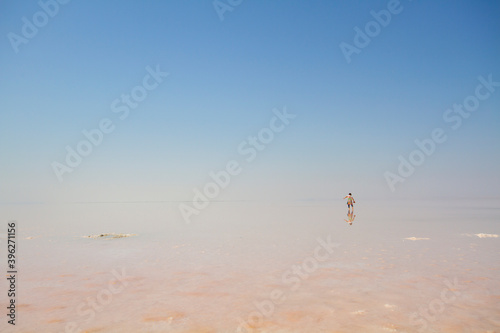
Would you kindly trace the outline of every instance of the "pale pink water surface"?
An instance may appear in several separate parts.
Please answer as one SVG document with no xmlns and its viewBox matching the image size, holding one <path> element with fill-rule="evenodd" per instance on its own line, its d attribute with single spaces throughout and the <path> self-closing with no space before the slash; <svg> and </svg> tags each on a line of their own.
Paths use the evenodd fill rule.
<svg viewBox="0 0 500 333">
<path fill-rule="evenodd" d="M 500 204 L 498 200 L 402 201 L 364 201 L 357 199 L 352 226 L 347 223 L 347 208 L 340 202 L 213 202 L 187 225 L 183 220 L 175 203 L 85 203 L 0 205 L 2 270 L 5 270 L 7 220 L 17 220 L 18 266 L 16 326 L 8 325 L 5 313 L 0 324 L 1 332 L 500 332 L 500 237 Z M 134 234 L 130 237 L 117 239 L 89 239 L 82 236 L 108 232 Z M 7 280 L 2 278 L 0 289 L 2 304 L 7 304 Z"/>
</svg>

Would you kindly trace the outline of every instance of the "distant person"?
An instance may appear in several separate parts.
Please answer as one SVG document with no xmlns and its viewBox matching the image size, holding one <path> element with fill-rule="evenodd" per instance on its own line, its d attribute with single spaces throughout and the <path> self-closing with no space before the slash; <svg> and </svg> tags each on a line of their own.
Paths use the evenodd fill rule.
<svg viewBox="0 0 500 333">
<path fill-rule="evenodd" d="M 348 198 L 347 199 L 348 210 L 352 208 L 353 210 L 353 205 L 355 202 L 354 198 L 353 198 L 351 193 L 350 193 L 345 197 L 344 198 L 344 199 Z"/>
</svg>

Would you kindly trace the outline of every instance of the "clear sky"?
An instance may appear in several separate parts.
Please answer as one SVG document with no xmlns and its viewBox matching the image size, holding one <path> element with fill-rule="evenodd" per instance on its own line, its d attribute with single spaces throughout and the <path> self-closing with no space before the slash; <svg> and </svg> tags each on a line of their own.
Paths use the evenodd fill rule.
<svg viewBox="0 0 500 333">
<path fill-rule="evenodd" d="M 211 180 L 208 172 L 223 170 L 228 162 L 236 159 L 241 169 L 216 200 L 337 200 L 350 191 L 358 198 L 434 197 L 438 198 L 500 196 L 500 86 L 479 89 L 484 98 L 456 130 L 443 117 L 448 109 L 475 95 L 480 76 L 500 83 L 500 2 L 496 1 L 398 1 L 308 1 L 220 0 L 219 10 L 230 9 L 218 14 L 212 1 L 73 1 L 55 6 L 52 0 L 41 0 L 52 16 L 44 13 L 38 1 L 0 1 L 0 202 L 132 201 L 191 200 L 194 188 L 201 188 Z M 393 192 L 384 177 L 386 171 L 398 176 L 399 155 L 407 159 L 417 147 L 413 140 L 430 138 L 434 128 L 442 128 L 447 138 L 402 182 L 395 183 Z M 60 182 L 54 170 L 54 161 L 66 166 L 67 145 L 73 149 L 85 138 L 81 131 L 95 129 L 107 117 L 114 127 L 71 172 L 63 173 Z M 295 116 L 250 162 L 237 149 L 248 137 L 257 135 L 275 116 L 273 111 L 285 109 Z M 349 64 L 340 46 L 342 42 L 355 47 L 356 26 L 364 31 L 367 26 L 372 29 L 370 42 L 351 54 Z M 126 104 L 119 99 L 134 92 L 141 99 L 123 120 Z M 370 13 L 389 9 L 394 9 L 389 22 L 370 24 L 375 19 Z M 142 88 L 147 68 L 170 74 L 145 79 L 150 91 Z"/>
</svg>

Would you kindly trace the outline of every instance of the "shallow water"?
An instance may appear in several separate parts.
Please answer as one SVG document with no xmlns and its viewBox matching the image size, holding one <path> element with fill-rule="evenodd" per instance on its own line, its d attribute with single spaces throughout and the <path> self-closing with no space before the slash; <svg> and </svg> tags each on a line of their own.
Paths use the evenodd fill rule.
<svg viewBox="0 0 500 333">
<path fill-rule="evenodd" d="M 18 220 L 18 267 L 17 324 L 14 329 L 3 319 L 0 326 L 2 332 L 348 332 L 496 332 L 500 326 L 500 263 L 499 259 L 500 237 L 479 237 L 475 234 L 500 235 L 500 204 L 499 200 L 403 201 L 373 201 L 356 203 L 354 222 L 350 226 L 345 204 L 328 202 L 214 202 L 188 225 L 184 223 L 175 203 L 124 203 L 0 205 L 2 255 L 5 259 L 5 236 L 8 220 Z M 137 234 L 131 237 L 114 239 L 94 239 L 82 237 L 102 233 Z M 6 298 L 7 280 L 0 283 L 3 305 Z"/>
</svg>

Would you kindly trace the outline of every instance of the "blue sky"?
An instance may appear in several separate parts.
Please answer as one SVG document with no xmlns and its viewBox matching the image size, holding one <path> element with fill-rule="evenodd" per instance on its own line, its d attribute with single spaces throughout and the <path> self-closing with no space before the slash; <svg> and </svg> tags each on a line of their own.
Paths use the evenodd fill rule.
<svg viewBox="0 0 500 333">
<path fill-rule="evenodd" d="M 36 1 L 12 2 L 0 1 L 1 64 L 0 71 L 0 202 L 131 201 L 191 200 L 194 188 L 210 182 L 209 172 L 223 169 L 229 160 L 239 160 L 243 169 L 217 199 L 222 200 L 266 199 L 273 200 L 336 200 L 348 191 L 365 198 L 500 196 L 500 142 L 499 125 L 500 87 L 455 131 L 443 119 L 444 111 L 474 93 L 480 75 L 500 82 L 500 21 L 500 4 L 496 1 L 400 1 L 401 13 L 392 15 L 391 21 L 348 64 L 338 44 L 344 42 L 353 44 L 355 26 L 363 29 L 373 18 L 369 12 L 387 9 L 389 1 L 243 1 L 220 19 L 211 1 L 74 1 L 59 5 L 59 11 L 15 52 L 8 37 L 9 32 L 22 36 L 23 16 L 30 20 L 42 9 Z M 392 193 L 384 177 L 385 171 L 397 173 L 399 155 L 406 157 L 416 148 L 413 140 L 428 138 L 434 128 L 443 128 L 449 137 Z M 96 128 L 103 118 L 111 119 L 116 128 L 60 182 L 51 167 L 54 161 L 64 163 L 67 145 L 74 148 L 84 137 L 81 130 Z M 239 144 L 268 125 L 274 110 L 285 108 L 297 116 L 250 164 L 236 151 Z M 110 104 L 142 83 L 148 66 L 170 73 L 123 121 L 112 110 Z"/>
</svg>

